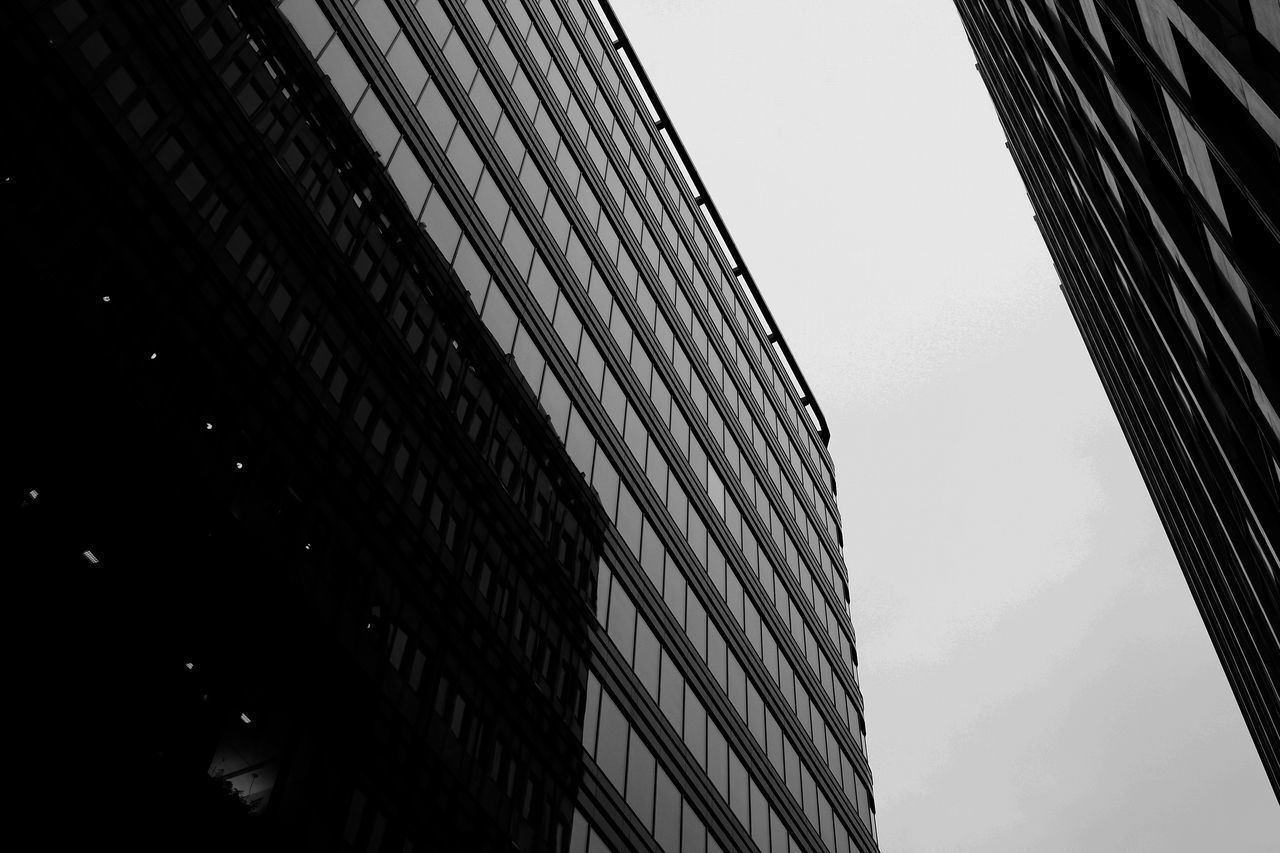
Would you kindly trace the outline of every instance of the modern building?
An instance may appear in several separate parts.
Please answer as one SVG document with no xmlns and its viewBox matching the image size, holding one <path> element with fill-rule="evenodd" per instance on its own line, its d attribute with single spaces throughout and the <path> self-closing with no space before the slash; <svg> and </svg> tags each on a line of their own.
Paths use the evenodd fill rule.
<svg viewBox="0 0 1280 853">
<path fill-rule="evenodd" d="M 30 363 L 19 383 L 20 556 L 35 568 L 31 601 L 63 601 L 49 648 L 76 666 L 41 669 L 36 678 L 60 743 L 47 785 L 80 785 L 142 839 L 172 848 L 226 845 L 372 851 L 472 850 L 876 851 L 874 808 L 834 480 L 823 416 L 611 10 L 584 0 L 332 0 L 137 2 L 19 0 L 0 11 L 13 88 L 1 202 L 16 282 L 14 341 Z M 126 760 L 148 799 L 65 767 Z M 83 720 L 84 695 L 106 698 Z"/>
<path fill-rule="evenodd" d="M 1277 580 L 1280 543 L 1280 230 L 1280 2 L 1262 0 L 956 0 L 963 20 L 1072 311 L 1156 506 L 1273 785 L 1280 798 L 1280 591 Z"/>
</svg>

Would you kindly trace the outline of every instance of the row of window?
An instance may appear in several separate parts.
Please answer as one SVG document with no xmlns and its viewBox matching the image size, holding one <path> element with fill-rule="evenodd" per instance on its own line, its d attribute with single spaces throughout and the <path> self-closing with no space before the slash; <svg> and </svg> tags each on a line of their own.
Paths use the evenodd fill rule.
<svg viewBox="0 0 1280 853">
<path fill-rule="evenodd" d="M 688 502 L 675 481 L 669 481 L 666 463 L 660 455 L 648 447 L 648 437 L 642 424 L 608 372 L 603 375 L 603 387 L 599 383 L 599 357 L 588 338 L 579 338 L 580 324 L 563 298 L 559 297 L 535 255 L 529 282 L 549 319 L 554 317 L 554 324 L 569 352 L 583 366 L 593 391 L 604 400 L 606 410 L 638 460 L 643 465 L 660 498 L 665 499 L 678 525 L 688 535 L 684 510 Z M 598 275 L 590 275 L 590 293 L 603 317 L 609 318 L 617 340 L 621 336 L 624 355 L 629 354 L 629 362 L 639 373 L 642 384 L 683 447 L 687 430 L 677 408 L 668 416 L 667 405 L 670 395 L 656 375 L 651 388 L 647 357 L 631 338 L 631 334 Z M 567 440 L 575 457 L 581 459 L 584 470 L 590 470 L 591 456 L 587 449 L 580 449 L 580 445 L 591 442 L 585 430 L 574 429 L 581 421 L 572 421 Z M 755 556 L 754 538 L 749 528 L 740 532 L 736 507 L 729 503 L 729 519 L 746 553 Z M 705 455 L 695 455 L 691 459 L 701 480 L 704 472 Z M 710 470 L 711 481 L 702 480 L 713 496 L 719 481 Z M 796 641 L 808 651 L 811 644 L 800 634 Z M 494 312 L 506 316 L 505 301 L 499 300 L 500 309 Z M 517 360 L 523 357 L 520 338 L 516 344 Z M 622 401 L 621 408 L 611 408 L 610 400 Z M 824 683 L 829 682 L 820 666 L 819 671 Z M 485 302 L 485 315 L 489 316 L 491 305 Z M 701 543 L 698 537 L 696 548 L 701 552 Z M 690 444 L 689 451 L 700 448 Z M 508 218 L 506 228 L 512 227 Z"/>
<path fill-rule="evenodd" d="M 509 319 L 516 360 L 529 377 L 542 377 L 542 397 L 557 429 L 563 429 L 570 455 L 582 466 L 599 493 L 606 512 L 617 521 L 622 536 L 660 591 L 664 589 L 663 576 L 672 579 L 664 585 L 668 595 L 674 595 L 673 588 L 686 584 L 674 558 L 660 543 L 655 529 L 639 508 L 627 487 L 620 488 L 618 474 L 586 426 L 579 411 L 571 406 L 525 329 L 515 318 L 497 287 L 490 284 L 484 304 L 484 317 L 499 316 Z M 785 654 L 778 654 L 778 644 L 733 571 L 727 569 L 725 556 L 714 539 L 708 539 L 698 513 L 678 516 L 689 528 L 681 527 L 700 562 L 707 566 L 714 584 L 786 697 L 817 743 L 830 745 L 825 752 L 835 774 L 841 759 L 847 767 L 849 760 L 838 746 L 833 729 L 829 729 L 802 680 L 795 675 Z M 768 562 L 760 562 L 766 573 L 760 580 L 775 597 L 776 605 L 799 648 L 806 649 L 806 661 L 815 658 L 817 651 L 783 585 L 769 574 Z M 828 695 L 849 728 L 861 734 L 860 714 L 846 693 L 839 692 L 824 659 L 819 657 L 819 667 Z M 668 507 L 687 505 L 678 483 L 670 479 L 667 494 Z M 612 393 L 621 394 L 600 365 L 599 396 L 607 399 Z M 704 612 L 695 595 L 689 597 L 691 608 Z M 590 360 L 579 355 L 579 364 Z"/>
<path fill-rule="evenodd" d="M 667 416 L 666 403 L 670 396 L 658 373 L 650 374 L 648 357 L 632 336 L 604 284 L 604 278 L 581 250 L 576 234 L 570 233 L 568 244 L 558 235 L 562 246 L 567 245 L 567 255 L 602 319 L 608 323 L 627 363 L 632 365 L 648 397 L 659 409 L 660 416 L 672 428 L 684 453 L 685 423 L 677 408 L 669 420 Z M 724 501 L 723 484 L 714 469 L 704 469 L 704 450 L 691 444 L 686 455 L 713 502 L 723 506 L 721 513 L 750 558 L 754 560 L 752 534 L 746 529 L 740 537 L 738 527 L 741 520 L 737 507 Z M 575 354 L 577 343 L 576 332 L 577 318 L 568 312 L 568 307 L 562 299 L 557 306 L 553 301 L 554 289 L 535 256 L 530 282 L 542 308 L 549 318 L 554 315 L 558 331 L 563 316 L 566 324 L 574 324 L 575 336 L 565 336 L 570 355 Z M 779 541 L 785 562 L 793 566 L 798 560 L 790 558 L 801 553 L 785 530 L 781 529 L 766 502 L 762 488 L 755 488 L 754 492 L 761 517 L 771 519 L 771 524 L 763 539 Z M 643 313 L 645 325 L 661 331 L 666 327 L 662 315 L 653 313 L 658 297 L 640 286 L 644 282 L 635 280 L 633 267 L 627 265 L 624 281 L 633 293 Z M 823 620 L 833 641 L 839 646 L 847 644 L 837 626 L 844 622 L 831 607 L 825 606 L 808 573 L 800 572 L 797 577 Z M 520 179 L 526 189 L 535 193 L 535 210 L 541 207 L 546 182 L 538 172 L 527 172 L 531 165 L 530 157 L 511 157 L 512 167 L 520 169 Z M 557 165 L 563 164 L 565 144 L 552 129 L 545 132 L 541 123 L 546 116 L 544 106 L 534 101 L 530 108 L 537 117 L 534 123 L 554 152 Z M 730 433 L 719 429 L 720 422 L 715 412 L 700 405 L 700 410 L 713 425 L 713 432 L 732 461 L 740 457 Z M 579 202 L 589 210 L 598 210 L 598 204 L 589 187 L 578 181 L 578 171 L 564 173 L 571 187 L 577 185 Z M 634 427 L 629 407 L 624 425 L 622 420 L 615 421 L 634 452 L 641 449 L 642 429 Z M 682 351 L 668 348 L 664 353 L 673 360 L 682 382 L 688 374 Z M 705 399 L 705 388 L 694 380 L 685 385 L 697 401 Z M 755 482 L 750 472 L 731 461 L 731 475 L 740 480 L 743 475 Z M 667 495 L 666 483 L 660 479 L 655 485 L 660 497 Z M 548 196 L 546 210 L 559 210 L 552 196 Z M 675 513 L 678 523 L 684 524 L 679 508 L 684 504 L 677 501 Z M 643 453 L 636 452 L 636 456 L 643 466 L 647 464 Z M 659 334 L 659 342 L 667 349 L 667 339 Z M 449 36 L 446 46 L 453 43 L 454 36 Z M 465 73 L 471 73 L 472 65 L 467 65 Z M 419 3 L 419 9 L 425 8 L 428 4 Z M 851 648 L 845 657 L 852 659 Z M 608 223 L 601 218 L 601 228 Z M 619 255 L 620 265 L 626 256 Z M 506 227 L 513 227 L 509 218 Z"/>
<path fill-rule="evenodd" d="M 709 623 L 695 596 L 687 595 L 683 576 L 669 564 L 657 591 L 688 637 L 768 762 L 814 826 L 834 850 L 846 851 L 849 832 L 808 770 L 793 743 L 744 672 L 714 623 Z M 722 744 L 726 739 L 669 652 L 621 582 L 606 565 L 601 564 L 596 617 L 648 693 L 742 823 L 754 835 L 753 817 L 740 810 L 745 801 L 732 795 L 721 767 L 710 763 L 703 746 L 709 739 Z M 830 766 L 840 767 L 836 780 L 868 827 L 875 827 L 867 785 L 821 729 L 814 745 L 829 756 Z M 770 849 L 757 838 L 762 850 Z"/>
<path fill-rule="evenodd" d="M 663 850 L 673 853 L 722 853 L 722 846 L 713 833 L 708 831 L 704 820 L 665 769 L 607 691 L 603 690 L 594 674 L 588 674 L 583 734 L 584 747 L 642 824 Z"/>
<path fill-rule="evenodd" d="M 527 256 L 532 256 L 532 266 L 529 272 L 529 280 L 537 295 L 543 297 L 540 301 L 549 316 L 554 316 L 558 331 L 561 331 L 562 336 L 569 339 L 565 341 L 571 355 L 575 354 L 578 343 L 578 325 L 576 318 L 563 302 L 557 308 L 554 301 L 555 297 L 554 287 L 539 256 L 533 255 L 523 239 L 515 243 L 522 251 L 518 265 L 522 268 L 526 262 Z M 513 221 L 505 205 L 486 215 L 487 218 L 499 228 L 506 228 L 501 233 L 509 252 L 512 247 L 512 235 L 515 234 L 522 238 L 525 233 L 521 230 L 513 230 Z M 536 386 L 542 366 L 532 350 L 522 345 L 530 343 L 527 338 L 518 337 L 515 344 L 517 359 L 529 361 L 533 369 L 530 372 Z M 452 137 L 444 139 L 444 133 L 439 134 L 449 145 L 449 150 L 453 151 L 459 137 L 453 121 L 450 119 L 445 121 L 445 127 Z M 619 424 L 619 430 L 630 439 L 634 435 L 641 436 L 640 428 L 633 430 L 629 427 L 636 426 L 637 420 L 629 415 L 625 419 L 628 429 Z M 494 314 L 502 316 L 504 321 L 500 325 L 504 331 L 499 333 L 500 340 L 505 344 L 503 334 L 515 324 L 514 318 L 506 316 L 506 310 L 495 310 Z M 477 186 L 477 197 L 481 196 L 484 189 L 490 185 L 486 183 L 487 172 L 481 171 Z M 644 358 L 642 351 L 637 348 L 632 349 L 632 363 Z M 583 356 L 580 360 L 590 365 L 597 363 L 599 359 Z M 545 182 L 534 184 L 538 192 L 545 194 Z M 490 118 L 490 126 L 502 127 L 503 119 L 499 118 L 496 122 Z M 660 495 L 666 493 L 666 483 L 662 482 L 657 485 Z M 516 161 L 517 164 L 523 164 L 525 170 L 529 168 L 529 161 L 523 158 Z M 487 274 L 484 281 L 477 280 L 474 287 L 479 288 L 487 285 Z M 472 91 L 484 79 L 476 76 L 472 84 Z M 574 444 L 574 431 L 571 425 L 569 437 L 570 445 Z M 486 318 L 490 313 L 490 303 L 485 302 Z M 565 334 L 565 326 L 570 327 L 572 336 Z M 521 178 L 526 180 L 527 171 L 521 170 Z M 449 37 L 446 41 L 446 48 L 454 42 Z M 548 211 L 554 202 L 553 198 L 548 201 Z M 587 464 L 583 465 L 584 469 L 588 467 L 590 456 L 586 456 Z M 599 285 L 598 278 L 592 278 L 593 284 Z M 470 74 L 472 66 L 466 67 L 466 73 Z M 650 461 L 656 458 L 654 454 L 649 454 Z M 647 369 L 645 369 L 646 377 L 642 381 L 646 382 L 647 391 Z M 666 400 L 667 396 L 657 396 L 661 400 Z M 500 299 L 498 304 L 505 306 L 505 302 Z M 497 203 L 497 199 L 489 201 L 492 205 Z M 568 416 L 568 410 L 564 407 L 563 412 Z M 392 48 L 397 43 L 393 39 Z M 681 525 L 684 518 L 681 514 Z M 584 345 L 584 353 L 588 350 Z M 606 306 L 605 310 L 606 316 L 608 311 Z M 432 87 L 428 83 L 428 90 Z M 665 468 L 662 475 L 665 477 Z M 364 3 L 358 8 L 363 8 Z"/>
<path fill-rule="evenodd" d="M 766 355 L 772 348 L 767 338 L 749 319 L 756 311 L 745 303 L 741 288 L 729 284 L 737 275 L 726 253 L 716 257 L 715 247 L 722 242 L 713 225 L 695 214 L 695 206 L 690 205 L 690 182 L 678 165 L 673 172 L 663 155 L 680 162 L 654 122 L 649 106 L 638 106 L 643 101 L 627 79 L 631 75 L 617 54 L 604 45 L 615 40 L 606 33 L 603 39 L 590 22 L 600 23 L 603 18 L 580 1 L 566 3 L 574 28 L 569 30 L 557 4 L 541 0 L 540 6 L 563 51 L 586 93 L 586 102 L 598 104 L 601 115 L 611 107 L 615 124 L 606 131 L 626 158 L 628 149 L 626 127 L 631 127 L 641 146 L 634 154 L 645 157 L 654 176 L 654 203 L 659 202 L 658 187 L 666 192 L 666 204 L 677 211 L 695 241 L 709 280 L 719 280 L 722 297 L 729 307 L 709 309 L 733 318 L 761 373 L 771 379 L 774 391 L 790 405 L 790 421 L 816 470 L 821 472 L 817 479 L 826 490 L 826 496 L 834 508 L 834 479 L 828 457 L 806 427 L 810 426 L 790 383 L 785 380 L 785 372 Z M 655 207 L 654 214 L 671 245 L 676 246 L 682 240 L 673 215 L 664 207 Z M 648 179 L 633 158 L 629 166 L 644 199 L 650 196 Z M 583 41 L 593 62 L 584 64 L 573 33 Z M 780 442 L 785 446 L 794 444 L 776 424 L 771 424 Z M 596 78 L 606 84 L 605 103 L 599 102 Z M 794 465 L 797 447 L 788 446 L 787 453 Z M 766 411 L 777 407 L 761 404 Z"/>
<path fill-rule="evenodd" d="M 517 222 L 509 236 L 502 229 L 509 207 L 465 132 L 460 132 L 436 81 L 427 80 L 426 68 L 398 27 L 382 1 L 360 3 L 356 8 L 376 36 L 375 41 L 431 131 L 456 168 L 467 192 L 474 195 L 486 220 L 501 234 L 518 270 L 523 271 L 532 251 L 525 232 Z M 538 212 L 562 248 L 570 225 L 554 195 L 548 193 L 546 179 L 526 155 L 522 143 L 456 31 L 434 4 L 419 4 L 419 12 L 426 15 L 464 89 L 530 195 Z M 325 70 L 345 83 L 337 87 L 348 100 L 361 98 L 355 108 L 356 119 L 369 125 L 371 144 L 390 161 L 389 171 L 403 186 L 411 209 L 418 211 L 430 184 L 408 143 L 397 146 L 398 134 L 376 96 L 365 94 L 351 58 L 338 47 L 324 48 L 320 41 L 328 27 L 303 35 L 326 52 L 333 50 Z M 587 181 L 582 181 L 567 147 L 561 143 L 552 121 L 517 65 L 510 48 L 486 17 L 492 54 L 519 94 L 571 187 L 577 187 L 579 202 L 592 221 L 593 230 L 604 234 L 607 251 L 614 256 L 629 290 L 637 288 L 638 269 L 626 252 L 618 254 L 618 240 Z M 744 469 L 740 478 L 777 537 L 785 534 L 782 517 L 774 518 L 767 491 L 748 468 L 729 427 L 714 407 L 708 407 L 706 386 L 696 378 L 691 384 L 700 409 L 735 470 Z M 824 587 L 805 577 L 806 590 L 818 609 L 832 611 L 823 621 L 836 642 L 844 604 L 834 590 L 842 587 L 843 567 L 830 557 L 815 528 L 804 519 L 806 533 L 800 537 L 816 554 L 828 585 L 826 605 L 817 604 Z M 665 353 L 678 352 L 678 370 L 684 371 L 687 358 L 662 313 L 654 317 L 660 298 L 643 288 L 636 293 Z M 676 312 L 690 329 L 697 346 L 715 364 L 721 364 L 683 292 L 676 294 Z M 789 497 L 783 499 L 795 519 L 801 519 L 801 506 L 773 458 L 757 437 L 756 451 L 769 462 L 770 475 Z M 578 273 L 585 283 L 591 271 L 579 268 Z M 664 282 L 670 295 L 675 284 L 669 278 Z M 746 407 L 737 407 L 739 419 L 746 418 Z M 546 276 L 545 266 L 535 268 L 535 275 Z M 725 384 L 723 375 L 712 384 Z M 433 194 L 428 205 L 439 200 Z"/>
<path fill-rule="evenodd" d="M 758 382 L 744 351 L 735 345 L 728 352 L 728 362 L 722 360 L 715 344 L 732 342 L 732 323 L 726 323 L 715 299 L 679 235 L 679 230 L 662 204 L 659 185 L 650 183 L 645 172 L 646 157 L 628 143 L 625 128 L 610 109 L 608 94 L 593 83 L 589 61 L 577 51 L 568 26 L 558 16 L 550 0 L 541 0 L 540 6 L 570 64 L 577 65 L 574 74 L 587 93 L 583 101 L 554 64 L 546 77 L 550 91 L 584 146 L 608 193 L 613 197 L 623 220 L 662 287 L 672 298 L 692 298 L 696 306 L 686 321 L 700 353 L 704 353 L 711 370 L 710 384 L 724 393 L 723 407 L 740 423 L 747 444 L 755 448 L 765 470 L 802 530 L 809 523 L 790 483 L 792 476 L 806 479 L 802 491 L 830 537 L 825 546 L 838 556 L 834 500 L 822 498 L 813 488 L 813 482 Z M 769 425 L 786 453 L 789 470 L 784 470 L 758 423 Z M 735 366 L 760 411 L 752 411 L 733 383 L 732 370 Z M 531 29 L 524 35 L 530 51 L 540 63 L 545 48 L 536 29 Z M 683 278 L 673 275 L 663 252 L 675 258 L 675 268 L 685 271 Z M 479 0 L 472 0 L 467 7 L 473 14 L 484 6 Z M 842 581 L 831 576 L 832 591 L 842 589 Z M 663 233 L 674 250 L 667 250 L 657 235 Z M 633 110 L 627 124 L 639 123 L 639 114 Z M 610 158 L 610 150 L 626 166 L 618 167 Z M 745 324 L 746 315 L 738 304 L 737 318 Z M 650 211 L 657 223 L 648 224 L 644 211 Z M 705 320 L 697 303 L 703 303 L 707 312 Z M 709 253 L 711 244 L 704 240 L 700 245 Z M 507 8 L 514 13 L 519 4 L 509 3 Z M 674 296 L 679 282 L 680 297 Z M 822 550 L 814 541 L 813 551 Z M 490 19 L 486 16 L 481 32 Z M 714 331 L 709 335 L 704 324 Z"/>
<path fill-rule="evenodd" d="M 517 335 L 515 342 L 515 349 L 517 360 L 522 362 L 533 387 L 540 387 L 545 404 L 551 399 L 554 404 L 548 406 L 548 410 L 553 413 L 553 420 L 559 424 L 561 429 L 565 429 L 565 421 L 569 416 L 569 408 L 563 390 L 551 374 L 547 374 L 548 379 L 542 379 L 543 367 L 540 359 L 528 338 Z M 540 281 L 548 283 L 544 266 L 540 264 L 540 259 L 533 259 L 532 254 L 522 230 L 517 230 L 518 222 L 513 228 L 513 220 L 508 216 L 502 235 L 509 254 L 514 246 L 519 250 L 516 254 L 522 259 L 528 257 L 532 262 L 529 275 L 535 284 Z M 501 315 L 501 320 L 494 325 L 496 332 L 498 327 L 509 329 L 514 323 L 514 318 L 508 310 L 491 309 L 488 301 L 482 295 L 482 303 L 485 307 L 485 320 L 491 320 Z M 459 132 L 451 129 L 448 143 L 450 152 L 459 151 L 465 152 L 474 150 L 468 142 L 465 147 L 458 140 L 465 140 L 465 136 L 460 137 Z M 468 243 L 462 239 L 458 252 L 459 259 L 465 254 L 473 254 Z M 454 260 L 465 280 L 467 276 L 464 268 L 472 266 L 469 259 L 465 261 Z M 363 99 L 356 108 L 358 121 L 362 114 L 360 108 L 366 103 L 376 103 L 376 100 L 370 102 L 371 95 L 363 94 Z M 488 184 L 483 181 L 487 173 L 481 172 L 476 180 L 477 192 Z M 405 148 L 393 149 L 397 152 L 391 159 L 392 171 L 394 175 L 397 159 Z M 483 288 L 487 286 L 487 273 L 483 279 L 475 282 L 475 288 Z M 802 647 L 817 647 L 816 643 L 810 643 L 807 637 L 802 643 Z M 325 66 L 324 57 L 336 42 L 330 42 L 330 48 L 325 49 L 320 63 Z M 575 350 L 578 344 L 576 340 L 569 343 L 571 354 Z M 555 314 L 556 320 L 569 315 L 558 310 Z M 502 305 L 506 303 L 498 293 L 495 305 Z M 342 68 L 346 63 L 331 63 L 332 68 Z M 347 97 L 352 100 L 356 97 L 355 87 Z M 472 158 L 468 157 L 463 159 L 464 164 L 473 162 Z M 428 83 L 425 92 L 431 91 L 433 85 Z M 384 143 L 388 148 L 392 144 L 389 139 Z M 555 416 L 557 412 L 563 413 L 563 418 Z M 620 432 L 627 431 L 619 423 Z M 755 549 L 749 549 L 749 553 L 755 554 Z M 428 222 L 428 229 L 431 230 L 432 223 Z M 589 465 L 583 464 L 584 469 L 588 469 Z M 565 324 L 560 324 L 557 328 L 563 328 Z M 371 109 L 364 114 L 372 114 Z M 838 704 L 843 705 L 847 698 Z M 523 266 L 525 260 L 518 262 Z M 496 221 L 497 216 L 490 217 Z M 500 338 L 503 332 L 498 331 Z M 506 345 L 507 341 L 499 341 Z M 449 234 L 455 233 L 450 229 Z M 449 121 L 450 127 L 454 123 Z M 446 250 L 452 247 L 446 246 Z"/>
<path fill-rule="evenodd" d="M 588 678 L 584 724 L 584 744 L 588 753 L 662 849 L 671 853 L 718 853 L 722 848 L 653 751 L 607 689 L 591 674 Z M 714 722 L 709 722 L 693 694 L 686 692 L 685 699 L 695 702 L 684 719 L 685 742 L 700 765 L 756 847 L 763 853 L 799 853 L 803 848 L 790 833 L 754 777 L 747 771 L 732 744 L 726 740 Z M 822 838 L 828 850 L 843 853 L 857 853 L 861 849 L 852 841 L 842 822 L 833 819 L 828 807 Z"/>
<path fill-rule="evenodd" d="M 524 271 L 531 258 L 533 266 L 526 272 L 532 287 L 544 286 L 547 292 L 553 292 L 550 277 L 540 257 L 534 255 L 524 228 L 509 215 L 509 206 L 498 190 L 491 174 L 483 167 L 474 147 L 465 134 L 457 129 L 456 121 L 438 93 L 437 85 L 433 81 L 427 83 L 419 102 L 419 110 L 423 112 L 433 132 L 463 176 L 465 185 L 482 206 L 482 213 L 501 237 L 518 270 Z M 528 158 L 521 156 L 522 145 L 512 133 L 503 149 L 512 159 L 513 167 L 520 170 L 520 179 L 526 189 L 535 200 L 535 209 L 545 210 L 544 218 L 553 225 L 564 222 L 563 214 L 553 196 L 548 195 L 545 180 Z M 489 91 L 482 77 L 475 73 L 475 65 L 463 48 L 449 50 L 458 43 L 457 36 L 445 33 L 445 55 L 456 63 L 464 63 L 460 71 L 465 81 L 469 79 L 472 98 L 479 91 Z M 841 620 L 829 605 L 818 609 L 834 642 L 839 637 Z M 376 96 L 365 94 L 356 109 L 356 117 L 360 120 L 362 108 L 372 112 L 378 109 Z M 497 137 L 500 142 L 504 139 L 505 117 L 499 112 L 488 119 L 489 125 L 497 128 Z M 579 189 L 580 198 L 587 209 L 598 212 L 599 208 L 593 196 L 583 195 L 591 190 L 584 183 Z M 820 602 L 818 590 L 806 574 L 800 578 L 812 601 Z M 407 147 L 398 147 L 391 163 L 391 173 L 395 175 L 397 163 L 406 156 Z M 578 235 L 572 235 L 569 250 L 570 258 L 577 256 L 585 262 L 585 254 L 574 249 L 581 244 L 572 242 Z M 645 297 L 647 316 L 653 318 L 653 299 L 647 291 L 636 291 Z M 599 273 L 587 268 L 580 268 L 577 272 L 584 279 L 594 282 Z M 765 509 L 764 490 L 755 485 L 753 476 L 751 480 L 758 503 Z M 699 399 L 705 400 L 705 387 L 696 382 L 690 384 Z M 649 318 L 646 322 L 652 327 L 670 330 L 659 316 L 660 323 Z M 367 0 L 356 8 L 361 10 L 375 7 L 385 9 L 380 3 L 371 3 Z M 735 443 L 728 446 L 730 459 L 740 459 Z M 629 267 L 632 288 L 636 286 L 634 265 Z M 780 535 L 784 534 L 774 518 L 772 528 Z M 342 69 L 349 64 L 345 58 L 334 66 Z M 386 147 L 394 144 L 392 136 L 385 135 Z M 537 109 L 535 100 L 535 110 L 540 120 L 545 118 L 543 112 Z M 647 368 L 648 358 L 642 355 L 640 364 Z M 649 379 L 646 374 L 640 378 L 647 389 Z M 629 348 L 629 339 L 623 342 L 624 355 Z M 431 8 L 433 4 L 419 4 L 420 9 Z M 576 185 L 578 178 L 576 171 L 570 176 Z M 718 417 L 711 417 L 712 422 L 721 427 Z M 794 543 L 788 538 L 784 543 L 794 549 Z M 393 40 L 390 46 L 393 50 L 398 42 Z M 616 242 L 611 241 L 609 245 L 617 249 Z M 374 126 L 381 128 L 384 123 L 380 121 Z M 558 147 L 558 153 L 564 152 L 564 147 Z M 847 638 L 839 644 L 847 646 Z M 608 223 L 601 219 L 602 228 Z M 705 401 L 700 407 L 706 411 Z M 576 317 L 565 321 L 576 322 Z M 483 103 L 486 98 L 476 98 Z"/>
</svg>

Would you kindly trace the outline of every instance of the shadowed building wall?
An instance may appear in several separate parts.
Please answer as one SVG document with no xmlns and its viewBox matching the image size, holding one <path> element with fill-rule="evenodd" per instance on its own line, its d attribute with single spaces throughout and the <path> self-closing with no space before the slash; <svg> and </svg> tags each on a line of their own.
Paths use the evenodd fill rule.
<svg viewBox="0 0 1280 853">
<path fill-rule="evenodd" d="M 40 41 L 38 15 L 14 24 L 28 67 L 42 72 L 15 113 L 25 133 L 7 174 L 6 201 L 22 293 L 19 350 L 41 355 L 20 388 L 29 415 L 21 423 L 24 552 L 75 629 L 56 644 L 79 672 L 77 689 L 107 700 L 84 722 L 67 720 L 72 766 L 116 766 L 118 749 L 146 793 L 135 805 L 117 804 L 135 843 L 172 849 L 258 844 L 262 849 L 559 849 L 566 845 L 582 775 L 581 735 L 602 510 L 532 395 L 323 83 L 274 15 L 238 21 L 224 5 L 184 17 L 116 4 L 59 21 L 80 35 L 66 55 Z M 240 81 L 274 109 L 256 126 L 226 82 Z M 189 29 L 215 24 L 228 51 L 201 51 Z M 272 140 L 308 153 L 305 163 L 281 167 Z"/>
<path fill-rule="evenodd" d="M 1277 415 L 1280 290 L 1280 3 L 1262 0 L 956 0 L 959 9 L 1075 319 L 1137 461 L 1273 785 L 1280 797 L 1280 594 L 1277 578 L 1280 531 L 1280 419 Z"/>
</svg>

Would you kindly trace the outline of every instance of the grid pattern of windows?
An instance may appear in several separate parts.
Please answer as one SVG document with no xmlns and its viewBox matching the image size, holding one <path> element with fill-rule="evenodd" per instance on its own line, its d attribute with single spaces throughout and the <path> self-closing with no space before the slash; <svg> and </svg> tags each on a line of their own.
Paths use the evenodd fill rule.
<svg viewBox="0 0 1280 853">
<path fill-rule="evenodd" d="M 501 348 L 509 349 L 574 460 L 595 487 L 614 525 L 617 571 L 657 592 L 650 601 L 667 605 L 653 649 L 684 643 L 682 666 L 698 665 L 702 674 L 690 694 L 723 714 L 733 749 L 770 786 L 719 792 L 744 830 L 762 849 L 771 849 L 763 809 L 755 821 L 740 807 L 753 796 L 791 798 L 789 809 L 772 813 L 780 834 L 841 851 L 874 847 L 874 823 L 853 641 L 828 458 L 749 302 L 712 228 L 694 208 L 679 166 L 647 112 L 636 109 L 637 85 L 620 74 L 622 58 L 602 46 L 602 22 L 578 4 L 371 0 L 356 3 L 288 0 L 281 7 L 423 227 L 452 263 Z"/>
</svg>

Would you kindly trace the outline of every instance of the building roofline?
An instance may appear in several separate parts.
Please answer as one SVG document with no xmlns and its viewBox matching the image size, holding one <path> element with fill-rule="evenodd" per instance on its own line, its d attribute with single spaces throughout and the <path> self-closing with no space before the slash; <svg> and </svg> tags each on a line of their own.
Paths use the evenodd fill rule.
<svg viewBox="0 0 1280 853">
<path fill-rule="evenodd" d="M 762 322 L 765 341 L 776 346 L 781 359 L 782 374 L 791 380 L 791 392 L 802 410 L 809 410 L 811 427 L 818 436 L 829 470 L 831 462 L 828 450 L 830 432 L 825 417 L 757 285 L 689 155 L 608 0 L 594 0 L 614 36 L 612 45 L 616 51 L 624 52 L 626 60 L 650 105 L 656 120 L 651 120 L 660 137 L 665 131 L 679 165 L 688 179 L 690 193 L 697 207 L 702 207 L 710 221 L 703 224 L 712 226 L 710 236 L 714 245 L 717 237 L 727 250 L 729 265 L 735 277 L 747 285 L 744 294 Z"/>
</svg>

